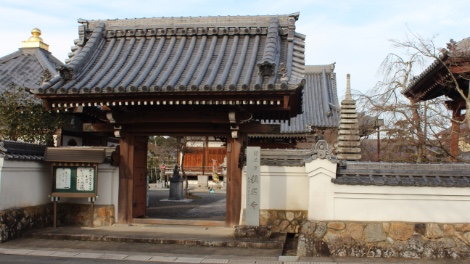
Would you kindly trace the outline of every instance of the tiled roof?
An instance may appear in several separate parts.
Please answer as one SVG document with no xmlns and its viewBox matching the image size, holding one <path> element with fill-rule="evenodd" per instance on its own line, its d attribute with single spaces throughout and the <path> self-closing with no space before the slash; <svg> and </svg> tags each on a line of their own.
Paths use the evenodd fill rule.
<svg viewBox="0 0 470 264">
<path fill-rule="evenodd" d="M 435 187 L 470 187 L 470 165 L 461 163 L 441 164 L 422 164 L 390 163 L 352 162 L 348 161 L 345 167 L 339 166 L 337 172 L 336 179 L 332 179 L 335 184 L 350 185 L 364 185 L 387 186 L 413 186 L 422 187 L 426 186 Z"/>
<path fill-rule="evenodd" d="M 0 141 L 0 157 L 10 160 L 34 160 L 39 161 L 43 160 L 46 147 L 45 145 L 42 145 L 27 143 L 13 141 L 9 141 L 3 140 L 5 141 Z"/>
<path fill-rule="evenodd" d="M 302 107 L 302 114 L 292 117 L 289 122 L 271 122 L 271 124 L 280 124 L 280 134 L 310 133 L 312 128 L 334 128 L 339 126 L 339 113 L 340 109 L 338 99 L 336 81 L 336 75 L 334 71 L 335 63 L 324 65 L 309 65 L 305 66 L 305 78 L 306 82 L 303 90 Z M 266 135 L 259 135 L 262 137 L 268 136 Z"/>
<path fill-rule="evenodd" d="M 19 50 L 1 58 L 0 59 L 0 90 L 4 90 L 13 83 L 18 86 L 29 88 L 37 87 L 40 83 L 44 71 L 47 69 L 52 76 L 57 75 L 56 69 L 63 64 L 48 51 L 38 48 L 21 48 Z"/>
<path fill-rule="evenodd" d="M 311 149 L 304 150 L 306 149 L 261 149 L 261 165 L 268 166 L 304 166 L 307 159 L 311 157 L 312 153 Z"/>
<path fill-rule="evenodd" d="M 303 107 L 303 113 L 290 119 L 290 123 L 284 122 L 281 125 L 281 133 L 304 133 L 309 131 L 310 127 L 325 128 L 329 128 L 338 127 L 339 123 L 339 109 L 336 81 L 336 75 L 334 72 L 334 64 L 328 65 L 305 66 L 305 75 L 306 83 L 304 89 L 302 109 Z"/>
<path fill-rule="evenodd" d="M 295 23 L 298 18 L 298 14 L 273 16 L 237 16 L 162 18 L 151 18 L 116 20 L 102 20 L 80 21 L 84 25 L 79 27 L 79 38 L 73 48 L 67 65 L 59 70 L 60 74 L 44 85 L 32 91 L 39 94 L 106 94 L 144 92 L 154 93 L 175 92 L 202 92 L 292 90 L 303 85 L 304 71 L 304 35 L 295 32 Z"/>
<path fill-rule="evenodd" d="M 407 87 L 402 93 L 409 98 L 413 98 L 416 100 L 427 100 L 444 95 L 447 91 L 442 86 L 443 81 L 433 78 L 430 83 L 425 83 L 426 79 L 430 77 L 438 77 L 433 75 L 443 71 L 445 72 L 441 74 L 448 76 L 449 73 L 442 63 L 454 57 L 468 57 L 470 50 L 470 38 L 466 38 L 458 42 L 451 41 L 448 45 L 450 51 L 443 54 L 430 65 L 422 72 L 411 80 Z"/>
</svg>

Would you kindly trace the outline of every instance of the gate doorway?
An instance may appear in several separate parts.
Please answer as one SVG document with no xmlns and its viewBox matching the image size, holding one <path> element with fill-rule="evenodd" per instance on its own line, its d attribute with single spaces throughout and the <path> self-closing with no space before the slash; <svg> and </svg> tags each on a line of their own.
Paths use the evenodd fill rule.
<svg viewBox="0 0 470 264">
<path fill-rule="evenodd" d="M 165 186 L 151 185 L 151 189 L 147 187 L 147 168 L 148 136 L 140 133 L 126 133 L 121 135 L 120 142 L 120 171 L 119 188 L 118 223 L 160 223 L 168 224 L 172 223 L 183 224 L 205 224 L 222 226 L 233 226 L 239 223 L 241 203 L 241 167 L 239 163 L 242 146 L 246 146 L 246 136 L 234 139 L 227 136 L 226 149 L 226 174 L 220 178 L 223 182 L 215 185 L 213 176 L 207 175 L 213 172 L 205 167 L 208 182 L 207 186 L 199 184 L 197 174 L 190 181 L 188 201 L 168 201 L 165 197 L 169 198 L 169 189 Z M 209 157 L 215 157 L 214 151 L 204 151 L 205 159 Z M 219 148 L 215 153 L 220 157 L 222 152 Z M 150 194 L 149 201 L 147 208 L 147 194 Z M 174 167 L 174 163 L 168 167 Z"/>
<path fill-rule="evenodd" d="M 150 138 L 148 146 L 148 163 L 149 187 L 147 191 L 147 208 L 146 219 L 153 222 L 163 222 L 168 223 L 186 221 L 190 223 L 212 221 L 225 223 L 226 219 L 226 160 L 226 140 L 222 137 L 212 137 L 206 136 L 177 138 L 156 136 Z M 179 165 L 179 174 L 183 181 L 183 198 L 176 200 L 170 198 L 170 184 L 179 184 L 168 182 L 174 172 L 175 163 Z M 222 223 L 214 223 L 220 225 Z"/>
</svg>

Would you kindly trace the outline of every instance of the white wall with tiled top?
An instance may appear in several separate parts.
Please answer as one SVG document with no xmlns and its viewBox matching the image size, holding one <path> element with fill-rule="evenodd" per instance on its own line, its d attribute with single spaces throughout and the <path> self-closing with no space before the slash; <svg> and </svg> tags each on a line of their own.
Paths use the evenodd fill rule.
<svg viewBox="0 0 470 264">
<path fill-rule="evenodd" d="M 49 195 L 51 190 L 50 181 L 50 168 L 45 162 L 29 161 L 18 161 L 6 160 L 0 157 L 0 210 L 12 208 L 34 206 L 44 204 L 50 201 Z"/>
<path fill-rule="evenodd" d="M 336 177 L 337 164 L 324 159 L 316 159 L 306 164 L 306 170 L 309 177 L 309 195 L 308 220 L 317 221 L 392 221 L 436 223 L 470 223 L 470 215 L 467 210 L 470 206 L 470 187 L 422 187 L 406 186 L 346 185 L 334 184 L 331 180 Z"/>
</svg>

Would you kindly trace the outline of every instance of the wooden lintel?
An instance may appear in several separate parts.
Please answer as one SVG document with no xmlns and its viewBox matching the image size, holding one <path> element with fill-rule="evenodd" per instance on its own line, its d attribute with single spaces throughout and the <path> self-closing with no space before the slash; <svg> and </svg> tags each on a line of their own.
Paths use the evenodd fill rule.
<svg viewBox="0 0 470 264">
<path fill-rule="evenodd" d="M 114 127 L 119 127 L 123 130 L 135 133 L 143 133 L 147 134 L 156 133 L 156 134 L 163 133 L 176 133 L 181 134 L 188 133 L 209 134 L 207 135 L 216 134 L 229 134 L 231 130 L 229 124 L 215 124 L 203 123 L 199 124 L 187 123 L 164 123 L 142 124 L 125 125 L 121 126 L 116 124 L 102 123 L 85 123 L 83 126 L 83 132 L 103 132 L 112 133 L 116 128 Z M 279 133 L 280 129 L 280 125 L 276 124 L 241 124 L 239 127 L 239 131 L 245 133 Z"/>
<path fill-rule="evenodd" d="M 271 133 L 269 134 L 276 133 L 280 133 L 280 125 L 278 124 L 241 124 L 240 127 L 240 132 L 247 133 Z"/>
<path fill-rule="evenodd" d="M 115 115 L 116 122 L 122 124 L 152 123 L 201 123 L 201 122 L 222 124 L 226 123 L 227 124 L 229 123 L 228 116 L 225 112 L 208 112 L 186 111 L 177 111 L 173 112 L 170 111 L 166 112 L 160 112 L 157 114 L 154 112 L 147 112 L 136 114 L 125 114 L 119 113 Z"/>
</svg>

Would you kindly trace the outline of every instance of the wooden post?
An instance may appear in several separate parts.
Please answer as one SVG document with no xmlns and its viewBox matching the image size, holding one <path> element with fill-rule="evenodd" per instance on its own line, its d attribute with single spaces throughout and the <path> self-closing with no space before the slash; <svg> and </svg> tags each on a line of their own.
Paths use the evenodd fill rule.
<svg viewBox="0 0 470 264">
<path fill-rule="evenodd" d="M 240 133 L 239 134 L 238 138 L 228 138 L 227 144 L 227 191 L 226 200 L 227 198 L 226 207 L 226 226 L 234 226 L 239 225 L 241 208 L 242 168 L 239 167 L 239 160 L 241 151 L 247 135 Z"/>
<path fill-rule="evenodd" d="M 451 156 L 449 161 L 454 162 L 458 160 L 454 157 L 459 157 L 459 147 L 460 129 L 460 125 L 461 125 L 460 121 L 462 120 L 462 116 L 460 113 L 460 109 L 456 110 L 457 109 L 453 109 L 453 117 L 451 122 L 452 124 L 450 139 L 450 152 Z"/>
<path fill-rule="evenodd" d="M 134 147 L 135 141 L 135 135 L 131 134 L 127 135 L 129 147 L 128 145 L 128 155 L 127 170 L 126 168 L 127 174 L 126 182 L 127 186 L 127 224 L 130 225 L 132 224 L 133 214 L 134 188 L 134 184 L 133 180 L 134 174 L 134 167 L 135 145 Z"/>
<path fill-rule="evenodd" d="M 91 210 L 91 220 L 90 227 L 92 227 L 93 229 L 94 225 L 94 199 L 95 199 L 94 197 L 90 197 L 91 205 L 90 204 Z"/>
<path fill-rule="evenodd" d="M 130 176 L 129 161 L 129 156 L 134 154 L 129 152 L 130 145 L 129 141 L 130 135 L 124 134 L 121 133 L 122 137 L 120 139 L 119 167 L 119 180 L 118 203 L 118 224 L 124 224 L 128 223 L 128 207 L 133 205 L 129 205 L 128 196 L 128 185 L 127 181 Z"/>
<path fill-rule="evenodd" d="M 57 228 L 57 201 L 57 197 L 53 197 L 53 228 Z"/>
</svg>

